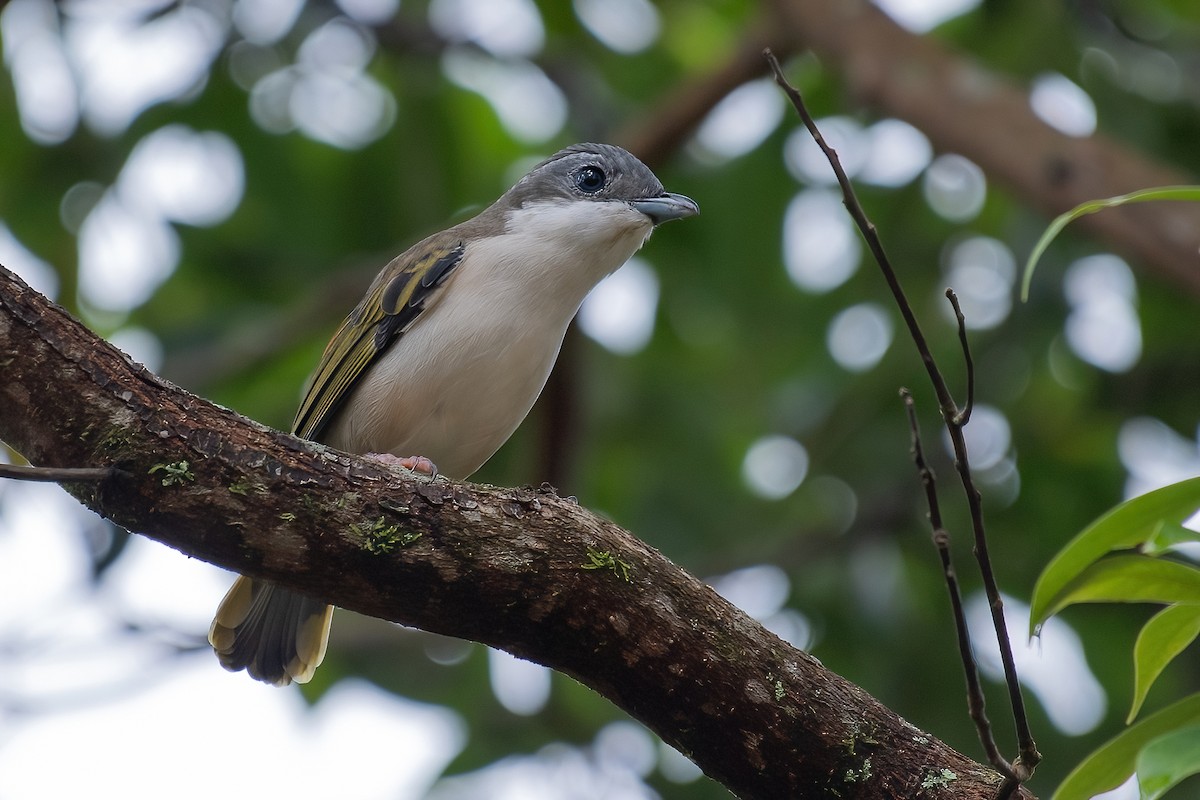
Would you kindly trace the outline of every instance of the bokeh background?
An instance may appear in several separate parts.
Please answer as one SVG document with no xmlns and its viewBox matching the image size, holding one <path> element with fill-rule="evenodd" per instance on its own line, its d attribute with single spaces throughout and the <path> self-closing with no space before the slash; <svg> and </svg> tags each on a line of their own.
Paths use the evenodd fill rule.
<svg viewBox="0 0 1200 800">
<path fill-rule="evenodd" d="M 682 90 L 721 68 L 761 25 L 762 8 L 750 0 L 194 0 L 10 0 L 0 12 L 0 261 L 167 379 L 267 424 L 287 429 L 308 371 L 377 268 L 410 243 L 479 209 L 540 158 L 575 140 L 646 141 Z M 713 100 L 702 121 L 653 162 L 666 187 L 699 200 L 702 217 L 669 225 L 587 300 L 553 380 L 525 426 L 475 479 L 505 485 L 551 483 L 639 535 L 776 631 L 932 734 L 978 757 L 937 559 L 929 543 L 898 387 L 914 389 L 956 547 L 997 733 L 1011 755 L 1012 737 L 970 554 L 968 528 L 922 369 L 883 284 L 844 212 L 827 166 L 762 68 Z M 602 698 L 561 675 L 488 649 L 339 612 L 327 660 L 311 684 L 279 691 L 220 670 L 203 637 L 229 575 L 106 524 L 52 486 L 0 482 L 0 798 L 56 797 L 720 798 L 728 793 Z M 1014 296 L 1020 266 L 1046 222 L 961 154 L 935 151 L 922 130 L 867 111 L 816 58 L 798 51 L 786 64 L 859 187 L 953 384 L 964 374 L 944 286 L 960 294 L 978 366 L 978 407 L 967 432 L 1038 741 L 1046 759 L 1032 786 L 1045 795 L 1077 760 L 1120 728 L 1132 688 L 1130 645 L 1147 608 L 1074 608 L 1026 644 L 1027 600 L 1038 571 L 1069 536 L 1120 499 L 1199 472 L 1196 297 L 1070 230 L 1046 255 L 1027 304 Z M 905 29 L 939 41 L 1024 88 L 1033 113 L 1073 138 L 1099 131 L 1190 174 L 1200 165 L 1200 9 L 1185 0 L 878 0 Z M 1181 659 L 1154 688 L 1151 708 L 1197 684 L 1195 660 Z"/>
</svg>

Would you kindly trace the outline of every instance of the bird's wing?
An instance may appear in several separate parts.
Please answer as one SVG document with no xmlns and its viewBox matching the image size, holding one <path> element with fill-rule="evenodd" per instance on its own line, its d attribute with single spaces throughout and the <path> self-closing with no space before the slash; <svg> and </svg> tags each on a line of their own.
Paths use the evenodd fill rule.
<svg viewBox="0 0 1200 800">
<path fill-rule="evenodd" d="M 293 433 L 304 438 L 318 439 L 372 363 L 410 327 L 426 308 L 449 276 L 462 260 L 466 245 L 462 241 L 433 237 L 403 253 L 390 263 L 375 280 L 358 306 L 344 321 L 327 346 L 300 405 L 292 427 Z"/>
</svg>

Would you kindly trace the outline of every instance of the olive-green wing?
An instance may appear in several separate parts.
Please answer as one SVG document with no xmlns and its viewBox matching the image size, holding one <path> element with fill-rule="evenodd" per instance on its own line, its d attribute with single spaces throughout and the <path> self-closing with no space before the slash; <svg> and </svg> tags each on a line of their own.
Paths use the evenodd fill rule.
<svg viewBox="0 0 1200 800">
<path fill-rule="evenodd" d="M 466 245 L 460 241 L 439 244 L 435 239 L 425 241 L 396 258 L 377 277 L 358 306 L 346 319 L 328 344 L 301 403 L 293 424 L 292 432 L 301 437 L 317 440 L 349 396 L 357 382 L 380 354 L 408 329 L 424 310 L 431 298 L 462 260 Z"/>
</svg>

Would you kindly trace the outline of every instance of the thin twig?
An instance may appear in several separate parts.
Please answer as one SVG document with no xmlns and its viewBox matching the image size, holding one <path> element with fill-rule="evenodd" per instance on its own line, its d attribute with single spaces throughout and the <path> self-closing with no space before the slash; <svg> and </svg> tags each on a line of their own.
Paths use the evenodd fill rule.
<svg viewBox="0 0 1200 800">
<path fill-rule="evenodd" d="M 887 283 L 934 386 L 944 416 L 949 409 L 948 419 L 957 413 L 957 408 L 935 363 L 923 333 L 908 301 L 895 271 L 892 267 L 873 224 L 858 201 L 852 185 L 835 151 L 828 145 L 804 103 L 799 91 L 792 86 L 783 75 L 781 65 L 769 49 L 763 52 L 774 72 L 776 83 L 783 89 L 811 135 L 830 163 L 843 193 L 843 204 L 861 232 Z"/>
<path fill-rule="evenodd" d="M 117 474 L 119 470 L 111 467 L 103 468 L 63 468 L 0 464 L 0 477 L 33 482 L 96 482 L 105 480 Z"/>
<path fill-rule="evenodd" d="M 861 232 L 891 291 L 928 374 L 938 400 L 940 411 L 953 446 L 955 463 L 967 499 L 971 517 L 976 555 L 996 634 L 1018 738 L 1019 756 L 1012 764 L 992 764 L 1007 777 L 998 798 L 1005 798 L 1030 775 L 1041 758 L 1030 731 L 1005 620 L 1002 601 L 991 564 L 984 528 L 981 497 L 971 475 L 962 424 L 957 421 L 960 413 L 941 373 L 874 226 L 868 218 L 836 153 L 825 141 L 798 91 L 787 80 L 777 59 L 769 49 L 763 52 L 772 69 L 777 83 L 786 94 L 811 135 L 826 156 L 836 176 L 843 193 L 843 202 Z"/>
<path fill-rule="evenodd" d="M 907 388 L 901 388 L 900 392 L 908 418 L 911 436 L 911 455 L 926 495 L 932 541 L 939 554 L 948 591 L 956 629 L 961 661 L 967 686 L 968 707 L 970 716 L 975 723 L 981 743 L 992 765 L 1004 765 L 1003 774 L 1011 774 L 1011 764 L 999 753 L 986 712 L 986 704 L 971 646 L 969 629 L 967 625 L 957 576 L 953 566 L 949 543 L 949 534 L 943 523 L 936 488 L 936 476 L 925 459 L 913 397 Z"/>
<path fill-rule="evenodd" d="M 954 424 L 963 428 L 969 421 L 973 410 L 975 399 L 975 366 L 968 339 L 964 315 L 962 311 L 956 294 L 952 288 L 947 288 L 945 294 L 953 309 L 956 318 L 958 333 L 962 349 L 966 373 L 966 385 L 967 395 L 965 404 L 954 419 Z"/>
<path fill-rule="evenodd" d="M 1041 759 L 1028 721 L 1014 661 L 1003 608 L 1003 602 L 996 584 L 984 527 L 981 495 L 972 478 L 963 429 L 970 417 L 974 405 L 975 389 L 975 371 L 963 314 L 956 293 L 951 289 L 946 289 L 946 295 L 955 313 L 959 338 L 966 367 L 967 401 L 962 410 L 944 420 L 954 448 L 955 462 L 969 506 L 975 542 L 975 553 L 983 579 L 995 630 L 1000 644 L 1000 653 L 1013 713 L 1019 754 L 997 795 L 997 800 L 1004 800 L 1025 780 L 1031 776 L 1033 769 Z"/>
</svg>

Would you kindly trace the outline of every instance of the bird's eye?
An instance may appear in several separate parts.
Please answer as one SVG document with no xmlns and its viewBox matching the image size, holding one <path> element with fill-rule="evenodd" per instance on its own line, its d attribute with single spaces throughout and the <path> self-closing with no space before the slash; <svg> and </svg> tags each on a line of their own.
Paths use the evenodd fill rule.
<svg viewBox="0 0 1200 800">
<path fill-rule="evenodd" d="M 577 170 L 574 175 L 574 182 L 576 187 L 585 194 L 595 194 L 604 188 L 606 184 L 606 175 L 600 168 L 593 165 L 588 165 Z"/>
</svg>

